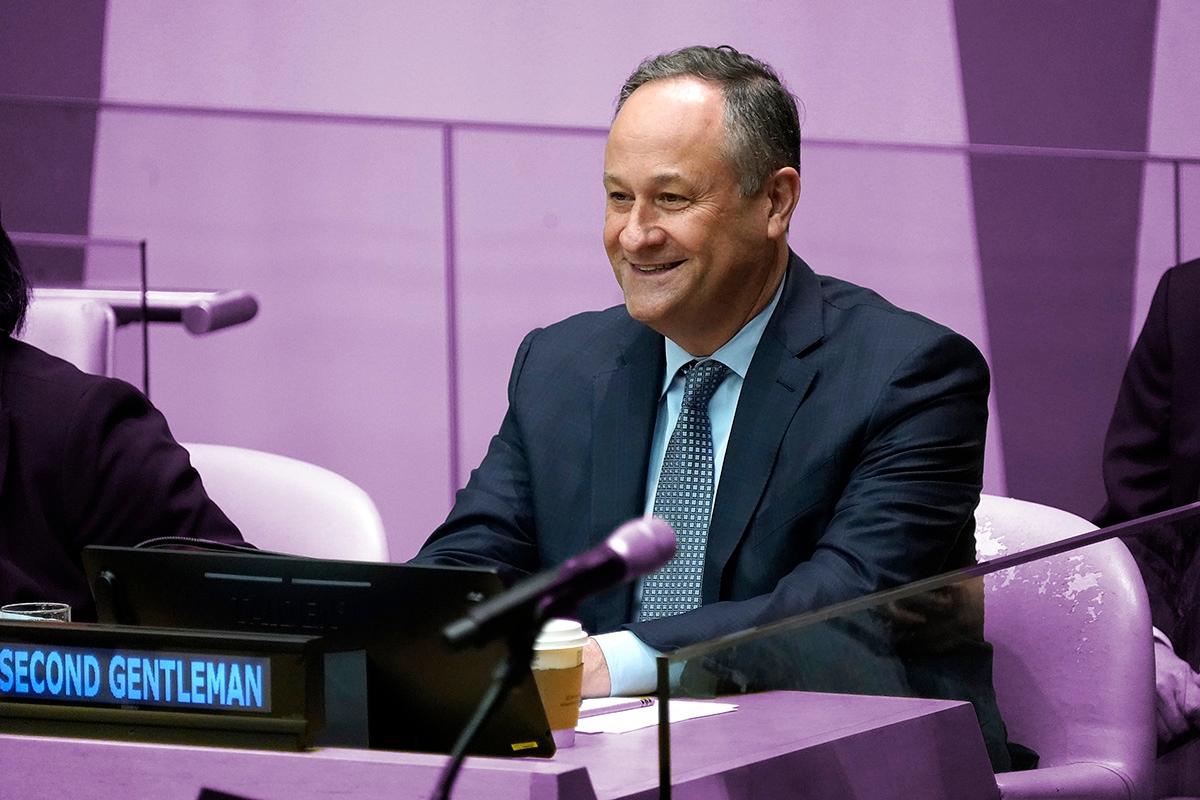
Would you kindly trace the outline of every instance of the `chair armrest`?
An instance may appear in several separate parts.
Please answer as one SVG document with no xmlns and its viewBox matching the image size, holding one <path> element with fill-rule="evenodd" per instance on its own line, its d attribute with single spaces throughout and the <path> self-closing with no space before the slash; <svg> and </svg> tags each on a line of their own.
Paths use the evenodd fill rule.
<svg viewBox="0 0 1200 800">
<path fill-rule="evenodd" d="M 1069 764 L 1018 772 L 1002 773 L 996 776 L 1002 800 L 1040 800 L 1053 798 L 1057 800 L 1150 800 L 1135 793 L 1134 782 L 1122 772 L 1109 766 L 1092 762 Z"/>
</svg>

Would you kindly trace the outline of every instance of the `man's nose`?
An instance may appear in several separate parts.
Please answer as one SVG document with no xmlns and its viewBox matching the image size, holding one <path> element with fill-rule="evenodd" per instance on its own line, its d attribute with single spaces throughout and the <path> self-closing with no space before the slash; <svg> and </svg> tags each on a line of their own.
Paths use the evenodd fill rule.
<svg viewBox="0 0 1200 800">
<path fill-rule="evenodd" d="M 628 252 L 633 252 L 658 245 L 666 238 L 660 226 L 658 218 L 653 209 L 640 202 L 634 205 L 630 212 L 620 235 L 621 246 Z"/>
</svg>

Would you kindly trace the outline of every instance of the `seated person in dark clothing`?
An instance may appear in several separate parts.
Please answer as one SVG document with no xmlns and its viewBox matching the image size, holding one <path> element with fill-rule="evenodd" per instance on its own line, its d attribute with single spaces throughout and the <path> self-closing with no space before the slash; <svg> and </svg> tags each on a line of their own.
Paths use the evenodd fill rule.
<svg viewBox="0 0 1200 800">
<path fill-rule="evenodd" d="M 1104 527 L 1200 501 L 1200 259 L 1173 267 L 1161 277 L 1144 326 L 1129 359 L 1105 442 L 1102 467 L 1108 502 L 1094 521 Z M 1155 635 L 1158 737 L 1162 746 L 1188 733 L 1200 734 L 1200 565 L 1200 525 L 1165 528 L 1148 536 L 1125 539 L 1143 574 L 1150 599 Z"/>
<path fill-rule="evenodd" d="M 68 363 L 12 337 L 22 326 L 30 298 L 29 287 L 13 244 L 0 227 L 0 605 L 33 600 L 69 603 L 74 620 L 93 621 L 96 613 L 81 561 L 81 549 L 90 544 L 130 546 L 160 536 L 186 536 L 242 544 L 238 529 L 208 497 L 185 449 L 175 441 L 162 414 L 138 390 L 123 381 L 83 373 Z"/>
</svg>

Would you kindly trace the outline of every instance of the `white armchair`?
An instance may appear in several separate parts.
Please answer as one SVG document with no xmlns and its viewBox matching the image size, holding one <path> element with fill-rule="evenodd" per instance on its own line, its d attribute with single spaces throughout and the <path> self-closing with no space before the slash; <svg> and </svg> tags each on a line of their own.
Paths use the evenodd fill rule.
<svg viewBox="0 0 1200 800">
<path fill-rule="evenodd" d="M 378 510 L 366 491 L 347 478 L 315 464 L 263 451 L 216 444 L 185 443 L 208 494 L 237 526 L 246 540 L 260 549 L 330 559 L 384 562 L 389 560 L 388 544 Z"/>
</svg>

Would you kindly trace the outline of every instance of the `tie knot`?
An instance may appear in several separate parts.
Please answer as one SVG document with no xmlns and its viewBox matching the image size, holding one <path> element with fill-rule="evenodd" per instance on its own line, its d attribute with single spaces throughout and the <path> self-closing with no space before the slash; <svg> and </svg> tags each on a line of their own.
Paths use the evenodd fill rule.
<svg viewBox="0 0 1200 800">
<path fill-rule="evenodd" d="M 683 398 L 683 407 L 705 408 L 716 389 L 730 372 L 730 368 L 718 361 L 710 359 L 700 362 L 694 362 L 684 367 L 685 384 Z"/>
</svg>

